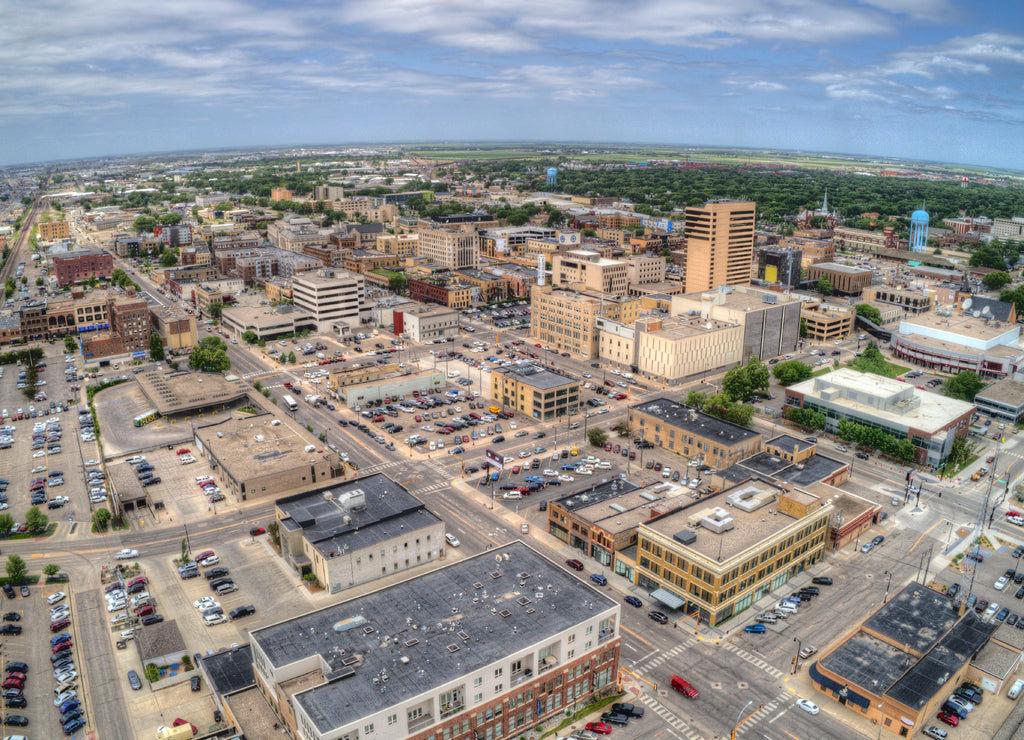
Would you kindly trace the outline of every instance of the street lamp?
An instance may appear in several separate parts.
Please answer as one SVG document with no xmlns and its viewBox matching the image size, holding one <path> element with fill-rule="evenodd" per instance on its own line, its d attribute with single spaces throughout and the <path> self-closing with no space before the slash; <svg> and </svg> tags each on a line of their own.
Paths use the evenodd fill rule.
<svg viewBox="0 0 1024 740">
<path fill-rule="evenodd" d="M 734 724 L 734 728 L 732 733 L 732 737 L 735 738 L 738 729 L 743 716 L 749 706 L 755 702 L 752 700 L 745 705 L 738 715 L 736 722 Z"/>
<path fill-rule="evenodd" d="M 883 604 L 887 603 L 887 600 L 890 586 L 892 577 L 892 573 L 889 571 L 885 571 L 884 574 L 888 576 L 885 594 L 883 601 Z"/>
<path fill-rule="evenodd" d="M 802 643 L 800 639 L 794 636 L 794 640 L 797 644 L 797 652 L 794 657 L 791 672 L 793 675 L 796 671 L 797 665 L 800 653 L 802 650 Z"/>
</svg>

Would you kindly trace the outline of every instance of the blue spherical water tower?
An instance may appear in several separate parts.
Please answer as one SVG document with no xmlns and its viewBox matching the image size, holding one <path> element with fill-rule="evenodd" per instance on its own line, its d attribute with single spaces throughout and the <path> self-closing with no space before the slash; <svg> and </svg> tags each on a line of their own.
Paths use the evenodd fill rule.
<svg viewBox="0 0 1024 740">
<path fill-rule="evenodd" d="M 910 237 L 910 251 L 915 252 L 925 252 L 927 244 L 927 240 L 930 217 L 927 211 L 921 209 L 913 212 L 911 216 Z"/>
<path fill-rule="evenodd" d="M 548 167 L 546 175 L 546 184 L 548 188 L 552 188 L 557 186 L 557 168 L 553 167 Z"/>
</svg>

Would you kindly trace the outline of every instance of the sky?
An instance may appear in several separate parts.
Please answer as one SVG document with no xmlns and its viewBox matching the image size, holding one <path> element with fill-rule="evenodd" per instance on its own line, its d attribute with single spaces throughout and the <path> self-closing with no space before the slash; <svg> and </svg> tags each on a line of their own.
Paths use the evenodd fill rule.
<svg viewBox="0 0 1024 740">
<path fill-rule="evenodd" d="M 1016 0 L 387 0 L 277 0 L 0 0 L 0 164 L 205 148 L 419 141 L 579 141 L 771 148 L 913 158 L 1024 170 L 1024 4 Z"/>
</svg>

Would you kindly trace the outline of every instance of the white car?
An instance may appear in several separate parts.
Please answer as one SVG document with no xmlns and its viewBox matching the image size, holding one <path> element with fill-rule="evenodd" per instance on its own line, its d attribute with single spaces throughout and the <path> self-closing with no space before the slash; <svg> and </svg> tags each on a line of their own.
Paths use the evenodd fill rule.
<svg viewBox="0 0 1024 740">
<path fill-rule="evenodd" d="M 31 470 L 31 474 L 35 474 L 46 470 L 46 466 L 44 465 L 40 465 L 35 467 Z"/>
<path fill-rule="evenodd" d="M 564 482 L 574 482 L 574 477 L 566 474 L 562 474 L 558 476 L 558 480 Z"/>
<path fill-rule="evenodd" d="M 70 617 L 70 609 L 66 605 L 62 605 L 50 610 L 49 614 L 51 622 L 68 617 Z"/>
<path fill-rule="evenodd" d="M 84 464 L 87 466 L 95 465 L 99 465 L 101 461 L 96 459 L 87 460 Z"/>
<path fill-rule="evenodd" d="M 68 690 L 63 692 L 56 697 L 54 701 L 54 706 L 58 707 L 64 702 L 74 698 L 78 695 L 75 690 Z"/>
<path fill-rule="evenodd" d="M 999 578 L 995 583 L 994 586 L 996 590 L 1001 591 L 1004 589 L 1008 582 L 1008 578 L 1004 575 Z"/>
<path fill-rule="evenodd" d="M 211 614 L 203 616 L 204 624 L 207 626 L 211 626 L 228 622 L 228 618 L 223 614 Z"/>
<path fill-rule="evenodd" d="M 208 609 L 220 607 L 220 604 L 212 597 L 204 597 L 194 602 L 193 606 L 202 611 L 208 610 Z"/>
<path fill-rule="evenodd" d="M 115 556 L 115 559 L 122 560 L 126 560 L 136 558 L 139 556 L 139 551 L 136 549 L 125 548 L 120 550 Z"/>
<path fill-rule="evenodd" d="M 446 533 L 445 538 L 449 545 L 453 547 L 459 547 L 461 543 L 455 535 L 450 533 Z"/>
<path fill-rule="evenodd" d="M 108 602 L 107 610 L 109 614 L 120 610 L 124 610 L 127 606 L 127 600 L 121 600 L 119 601 L 114 601 Z"/>
<path fill-rule="evenodd" d="M 50 595 L 47 599 L 47 603 L 51 605 L 56 604 L 66 598 L 66 593 L 62 591 L 58 591 Z"/>
<path fill-rule="evenodd" d="M 818 714 L 820 710 L 818 706 L 809 700 L 803 699 L 798 699 L 796 702 L 796 706 L 813 715 Z"/>
</svg>

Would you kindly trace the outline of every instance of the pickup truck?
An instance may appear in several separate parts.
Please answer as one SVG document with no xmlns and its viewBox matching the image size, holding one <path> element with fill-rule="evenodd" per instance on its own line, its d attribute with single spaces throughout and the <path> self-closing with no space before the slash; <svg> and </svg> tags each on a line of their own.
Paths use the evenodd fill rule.
<svg viewBox="0 0 1024 740">
<path fill-rule="evenodd" d="M 985 476 L 989 472 L 987 467 L 982 467 L 971 476 L 971 480 L 976 481 L 980 479 Z"/>
</svg>

